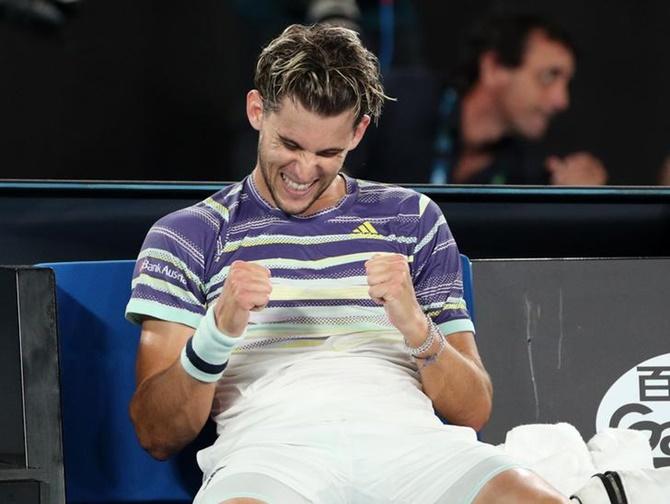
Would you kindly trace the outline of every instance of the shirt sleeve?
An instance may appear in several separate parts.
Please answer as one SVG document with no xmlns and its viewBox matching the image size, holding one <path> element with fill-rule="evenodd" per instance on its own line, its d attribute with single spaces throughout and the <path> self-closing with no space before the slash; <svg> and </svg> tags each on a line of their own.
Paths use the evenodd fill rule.
<svg viewBox="0 0 670 504">
<path fill-rule="evenodd" d="M 211 231 L 186 208 L 165 216 L 153 225 L 146 237 L 136 263 L 133 276 L 131 297 L 126 308 L 126 318 L 133 323 L 140 323 L 145 317 L 152 317 L 193 327 L 197 327 L 206 310 L 207 305 L 204 283 L 206 267 L 206 243 Z"/>
<path fill-rule="evenodd" d="M 440 207 L 424 194 L 419 196 L 419 218 L 417 242 L 413 252 L 412 270 L 415 292 L 419 303 L 424 312 L 431 317 L 445 335 L 457 332 L 466 331 L 475 332 L 464 298 L 461 262 L 458 247 Z"/>
</svg>

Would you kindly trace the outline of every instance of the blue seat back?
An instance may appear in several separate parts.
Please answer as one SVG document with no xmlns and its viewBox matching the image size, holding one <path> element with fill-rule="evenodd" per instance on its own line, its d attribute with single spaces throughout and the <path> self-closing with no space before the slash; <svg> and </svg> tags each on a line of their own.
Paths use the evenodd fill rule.
<svg viewBox="0 0 670 504">
<path fill-rule="evenodd" d="M 471 262 L 469 258 L 466 255 L 462 254 L 460 256 L 463 281 L 464 297 L 470 316 L 473 322 L 475 321 L 475 311 L 473 287 L 473 280 Z"/>
<path fill-rule="evenodd" d="M 134 260 L 42 264 L 55 271 L 60 354 L 64 457 L 67 502 L 71 504 L 145 502 L 190 502 L 201 477 L 194 462 L 193 453 L 162 462 L 154 460 L 139 446 L 128 412 L 128 406 L 135 387 L 135 363 L 140 329 L 124 319 L 125 306 L 129 298 Z"/>
</svg>

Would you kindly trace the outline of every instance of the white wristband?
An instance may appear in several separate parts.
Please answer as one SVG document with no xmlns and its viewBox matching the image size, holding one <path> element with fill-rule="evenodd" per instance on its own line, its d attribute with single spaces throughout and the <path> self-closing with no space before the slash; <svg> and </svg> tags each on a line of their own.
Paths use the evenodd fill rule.
<svg viewBox="0 0 670 504">
<path fill-rule="evenodd" d="M 188 340 L 181 353 L 180 359 L 182 366 L 188 374 L 200 381 L 208 383 L 215 382 L 221 377 L 233 350 L 242 340 L 246 334 L 246 330 L 240 337 L 231 337 L 220 331 L 216 325 L 214 314 L 214 306 L 210 306 L 205 315 L 201 320 L 193 336 Z"/>
</svg>

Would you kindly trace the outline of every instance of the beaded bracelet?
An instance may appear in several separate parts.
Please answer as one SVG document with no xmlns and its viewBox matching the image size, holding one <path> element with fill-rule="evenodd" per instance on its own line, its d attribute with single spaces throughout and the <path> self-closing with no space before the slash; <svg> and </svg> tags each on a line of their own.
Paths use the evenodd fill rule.
<svg viewBox="0 0 670 504">
<path fill-rule="evenodd" d="M 418 361 L 422 361 L 420 367 L 422 369 L 432 364 L 437 361 L 439 356 L 446 347 L 446 340 L 443 334 L 440 331 L 439 344 L 439 349 L 435 353 L 425 357 L 414 357 L 414 359 Z"/>
<path fill-rule="evenodd" d="M 406 345 L 407 348 L 410 354 L 415 360 L 422 361 L 420 369 L 422 369 L 436 361 L 446 346 L 446 340 L 442 332 L 428 315 L 426 315 L 429 327 L 429 332 L 425 341 L 418 347 L 413 348 Z M 433 354 L 426 356 L 421 356 L 421 354 L 430 349 L 436 339 L 437 339 L 439 346 L 438 350 Z"/>
<path fill-rule="evenodd" d="M 425 315 L 428 323 L 428 332 L 427 336 L 425 340 L 422 344 L 417 347 L 412 347 L 404 343 L 407 350 L 412 357 L 417 357 L 425 352 L 430 349 L 437 336 L 438 339 L 442 337 L 441 333 L 430 317 L 431 316 Z"/>
</svg>

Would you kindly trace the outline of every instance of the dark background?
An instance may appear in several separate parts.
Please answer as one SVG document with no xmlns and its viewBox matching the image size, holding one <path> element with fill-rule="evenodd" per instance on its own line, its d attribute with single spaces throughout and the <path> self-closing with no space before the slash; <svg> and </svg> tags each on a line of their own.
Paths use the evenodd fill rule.
<svg viewBox="0 0 670 504">
<path fill-rule="evenodd" d="M 249 171 L 255 155 L 255 140 L 244 114 L 244 94 L 250 86 L 254 60 L 261 46 L 290 22 L 303 20 L 303 1 L 184 0 L 83 0 L 61 29 L 46 31 L 0 16 L 0 178 L 172 180 L 236 180 Z M 458 39 L 463 27 L 490 8 L 539 12 L 565 25 L 576 39 L 580 54 L 570 110 L 557 120 L 543 145 L 548 152 L 564 153 L 587 148 L 602 159 L 611 172 L 611 184 L 654 184 L 663 159 L 670 151 L 670 44 L 668 38 L 670 3 L 665 0 L 626 2 L 555 0 L 545 2 L 473 0 L 469 2 L 401 1 L 396 2 L 396 48 L 393 61 L 396 66 L 424 64 L 439 76 L 447 73 L 454 61 Z M 371 48 L 378 46 L 377 2 L 361 2 L 365 35 Z"/>
</svg>

